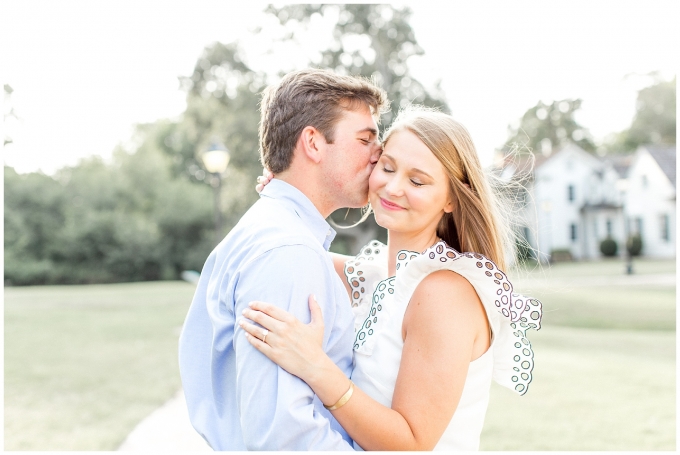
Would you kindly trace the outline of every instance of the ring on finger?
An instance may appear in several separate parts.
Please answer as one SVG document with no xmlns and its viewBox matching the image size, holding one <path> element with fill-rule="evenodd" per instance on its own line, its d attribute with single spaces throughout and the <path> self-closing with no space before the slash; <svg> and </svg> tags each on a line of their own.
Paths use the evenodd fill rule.
<svg viewBox="0 0 680 455">
<path fill-rule="evenodd" d="M 266 343 L 266 338 L 269 332 L 269 330 L 267 329 L 263 329 L 263 335 L 262 342 Z"/>
</svg>

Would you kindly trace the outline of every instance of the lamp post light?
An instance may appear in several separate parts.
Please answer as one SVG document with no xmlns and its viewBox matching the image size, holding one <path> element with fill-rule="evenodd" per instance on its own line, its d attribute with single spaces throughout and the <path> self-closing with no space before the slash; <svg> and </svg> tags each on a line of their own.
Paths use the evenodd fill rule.
<svg viewBox="0 0 680 455">
<path fill-rule="evenodd" d="M 228 150 L 219 139 L 213 138 L 205 152 L 201 153 L 200 157 L 206 170 L 213 175 L 210 183 L 214 190 L 215 214 L 215 245 L 221 241 L 221 218 L 220 197 L 222 176 L 228 166 L 230 158 L 230 154 Z"/>
</svg>

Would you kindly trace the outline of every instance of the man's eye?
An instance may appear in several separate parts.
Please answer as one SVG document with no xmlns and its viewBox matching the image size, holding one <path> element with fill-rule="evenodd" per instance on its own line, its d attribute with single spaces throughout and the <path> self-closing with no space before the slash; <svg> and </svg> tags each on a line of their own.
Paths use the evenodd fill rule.
<svg viewBox="0 0 680 455">
<path fill-rule="evenodd" d="M 364 144 L 369 145 L 367 144 L 371 143 L 371 141 L 367 139 L 360 139 Z"/>
</svg>

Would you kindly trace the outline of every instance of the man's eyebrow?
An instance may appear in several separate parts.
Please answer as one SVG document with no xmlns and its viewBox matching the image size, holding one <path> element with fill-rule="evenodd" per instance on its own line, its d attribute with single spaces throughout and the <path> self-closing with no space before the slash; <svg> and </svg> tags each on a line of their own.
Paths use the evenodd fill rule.
<svg viewBox="0 0 680 455">
<path fill-rule="evenodd" d="M 363 129 L 356 132 L 359 134 L 363 132 L 369 132 L 374 135 L 377 135 L 378 132 L 377 129 L 371 127 L 367 127 Z"/>
<path fill-rule="evenodd" d="M 421 174 L 430 178 L 433 179 L 433 177 L 429 174 L 424 171 L 417 168 L 413 168 L 409 171 Z M 390 160 L 393 162 L 395 162 L 394 158 L 391 155 L 384 153 L 380 156 Z"/>
</svg>

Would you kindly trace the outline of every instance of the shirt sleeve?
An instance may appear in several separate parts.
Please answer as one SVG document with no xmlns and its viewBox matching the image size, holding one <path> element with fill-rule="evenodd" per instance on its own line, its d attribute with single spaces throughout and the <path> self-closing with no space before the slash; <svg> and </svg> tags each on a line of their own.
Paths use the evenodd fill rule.
<svg viewBox="0 0 680 455">
<path fill-rule="evenodd" d="M 282 369 L 257 350 L 246 339 L 243 331 L 237 324 L 233 343 L 236 360 L 236 389 L 243 439 L 248 450 L 353 450 L 349 442 L 349 437 L 333 430 L 329 419 L 320 412 L 320 403 L 311 389 L 304 381 Z M 288 311 L 304 323 L 308 323 L 310 319 L 308 300 L 309 294 L 315 294 L 323 312 L 325 325 L 324 344 L 325 350 L 333 324 L 336 303 L 329 267 L 324 261 L 330 261 L 311 248 L 303 245 L 292 245 L 273 249 L 240 269 L 234 296 L 235 304 L 235 315 L 237 322 L 250 301 L 257 300 L 269 302 Z"/>
</svg>

